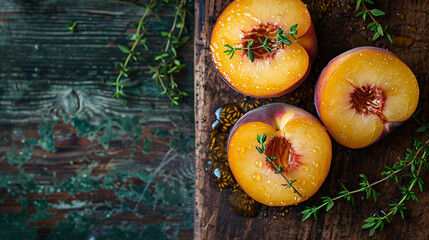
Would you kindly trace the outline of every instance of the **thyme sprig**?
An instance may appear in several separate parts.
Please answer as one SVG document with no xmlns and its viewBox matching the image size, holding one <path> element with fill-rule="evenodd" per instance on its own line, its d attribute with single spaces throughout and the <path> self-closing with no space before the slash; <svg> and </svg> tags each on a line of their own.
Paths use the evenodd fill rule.
<svg viewBox="0 0 429 240">
<path fill-rule="evenodd" d="M 298 34 L 298 29 L 297 31 L 298 24 L 295 24 L 290 27 L 288 34 L 285 34 L 281 27 L 277 28 L 275 37 L 277 39 L 273 42 L 271 42 L 269 37 L 267 37 L 263 40 L 259 37 L 258 39 L 261 45 L 257 46 L 254 46 L 255 40 L 252 40 L 248 42 L 247 46 L 243 47 L 233 47 L 229 44 L 223 45 L 228 49 L 224 51 L 231 60 L 237 50 L 243 50 L 247 51 L 247 53 L 251 62 L 254 62 L 254 53 L 252 50 L 263 48 L 269 53 L 277 50 L 284 47 L 284 45 L 290 45 L 293 43 L 288 39 L 290 35 L 296 42 L 297 40 L 295 36 Z"/>
<path fill-rule="evenodd" d="M 257 138 L 257 140 L 260 145 L 261 143 L 261 146 L 255 146 L 259 153 L 264 154 L 265 154 L 266 158 L 266 161 L 272 164 L 275 170 L 273 171 L 277 174 L 280 174 L 285 180 L 288 184 L 283 184 L 281 185 L 287 187 L 284 189 L 287 189 L 292 188 L 293 192 L 297 194 L 299 197 L 303 198 L 303 197 L 297 190 L 293 185 L 293 183 L 297 180 L 288 179 L 282 172 L 284 168 L 281 164 L 276 164 L 274 160 L 278 158 L 274 156 L 268 156 L 266 153 L 266 147 L 265 143 L 267 136 L 264 132 L 261 137 L 258 133 Z"/>
<path fill-rule="evenodd" d="M 372 196 L 376 202 L 378 194 L 372 187 L 383 182 L 389 183 L 391 181 L 398 183 L 401 178 L 411 178 L 407 187 L 399 186 L 402 196 L 401 200 L 398 202 L 394 202 L 389 205 L 389 209 L 387 213 L 382 210 L 376 213 L 371 217 L 365 219 L 362 228 L 369 228 L 370 230 L 369 235 L 372 236 L 377 229 L 383 230 L 385 222 L 390 223 L 389 216 L 393 215 L 400 214 L 402 219 L 404 219 L 404 210 L 406 210 L 404 202 L 408 200 L 419 201 L 413 190 L 416 185 L 419 187 L 420 191 L 423 191 L 423 180 L 419 177 L 422 167 L 429 168 L 429 163 L 427 158 L 429 153 L 429 149 L 428 140 L 426 143 L 416 139 L 414 142 L 414 149 L 407 149 L 408 152 L 403 160 L 401 160 L 392 166 L 384 166 L 387 170 L 382 172 L 381 176 L 387 176 L 371 184 L 364 174 L 359 175 L 363 180 L 359 183 L 361 187 L 353 191 L 350 191 L 342 184 L 343 191 L 339 192 L 338 196 L 333 198 L 329 197 L 321 197 L 322 204 L 318 206 L 308 206 L 307 209 L 301 212 L 304 215 L 302 221 L 306 220 L 312 216 L 317 219 L 317 214 L 322 208 L 326 207 L 326 211 L 329 211 L 334 205 L 334 201 L 344 198 L 348 201 L 354 204 L 353 194 L 361 192 L 366 192 L 367 200 Z M 408 174 L 400 174 L 400 172 L 409 167 L 411 172 Z"/>
<path fill-rule="evenodd" d="M 387 32 L 388 25 L 383 26 L 374 18 L 376 17 L 386 15 L 384 14 L 386 13 L 381 10 L 374 8 L 369 10 L 365 4 L 366 3 L 370 4 L 374 4 L 375 3 L 371 0 L 357 0 L 356 3 L 356 11 L 360 10 L 361 5 L 362 6 L 363 10 L 358 12 L 355 16 L 358 17 L 362 17 L 362 18 L 365 22 L 368 15 L 372 20 L 372 22 L 367 25 L 367 29 L 374 32 L 374 34 L 372 38 L 373 41 L 377 40 L 380 36 L 384 36 L 388 39 L 390 43 L 393 43 L 391 36 Z"/>
<path fill-rule="evenodd" d="M 70 22 L 66 24 L 67 31 L 68 29 L 73 35 L 76 31 L 77 27 L 77 23 L 73 18 L 69 20 L 71 21 Z"/>
<path fill-rule="evenodd" d="M 169 32 L 161 32 L 161 36 L 166 38 L 161 52 L 153 58 L 160 63 L 155 67 L 149 66 L 153 78 L 156 82 L 157 86 L 162 88 L 162 92 L 157 96 L 166 95 L 170 100 L 172 106 L 177 106 L 181 100 L 190 94 L 180 90 L 175 80 L 174 75 L 184 69 L 186 65 L 181 63 L 177 51 L 177 49 L 185 44 L 189 40 L 188 36 L 183 37 L 184 32 L 187 32 L 185 21 L 187 16 L 190 12 L 186 7 L 187 0 L 176 1 L 176 13 L 171 27 Z M 115 67 L 119 73 L 114 83 L 107 83 L 103 78 L 102 80 L 105 84 L 115 86 L 115 92 L 113 97 L 119 98 L 123 97 L 126 98 L 130 96 L 125 92 L 125 88 L 134 86 L 139 83 L 135 81 L 131 81 L 130 74 L 138 70 L 138 68 L 129 68 L 128 66 L 132 61 L 141 62 L 146 60 L 143 53 L 138 50 L 138 46 L 142 46 L 145 50 L 149 50 L 147 43 L 147 38 L 144 38 L 147 24 L 146 18 L 151 14 L 155 16 L 159 21 L 160 19 L 154 10 L 158 3 L 156 0 L 152 0 L 147 4 L 135 2 L 135 4 L 146 9 L 138 23 L 136 32 L 126 37 L 134 42 L 131 48 L 123 45 L 117 45 L 120 51 L 128 55 L 124 62 L 119 64 L 115 64 Z M 165 0 L 166 3 L 173 2 Z"/>
<path fill-rule="evenodd" d="M 189 36 L 182 37 L 185 30 L 187 32 L 185 23 L 187 14 L 190 13 L 186 6 L 187 0 L 181 0 L 176 12 L 174 20 L 169 32 L 161 32 L 161 35 L 167 38 L 164 45 L 163 50 L 159 55 L 155 57 L 155 61 L 160 61 L 156 67 L 150 67 L 153 79 L 155 79 L 157 85 L 162 87 L 163 91 L 157 96 L 167 95 L 171 102 L 171 106 L 177 106 L 181 100 L 189 96 L 187 92 L 180 90 L 174 78 L 174 74 L 179 72 L 186 67 L 186 64 L 182 64 L 177 53 L 177 49 L 189 41 Z M 179 29 L 176 34 L 175 29 Z"/>
<path fill-rule="evenodd" d="M 129 35 L 127 39 L 134 40 L 134 42 L 131 49 L 123 45 L 117 45 L 117 46 L 121 52 L 128 54 L 126 59 L 123 63 L 115 64 L 115 68 L 119 73 L 117 77 L 115 82 L 111 83 L 107 83 L 102 77 L 102 82 L 105 84 L 115 86 L 115 92 L 113 97 L 118 98 L 125 97 L 125 98 L 130 96 L 124 92 L 126 87 L 131 87 L 137 85 L 137 82 L 132 82 L 129 76 L 129 74 L 138 70 L 137 68 L 128 68 L 128 64 L 129 64 L 131 60 L 137 61 L 141 61 L 145 60 L 142 53 L 136 50 L 138 45 L 142 45 L 147 50 L 147 44 L 146 46 L 147 39 L 143 38 L 146 30 L 146 24 L 145 20 L 149 13 L 154 13 L 154 9 L 156 5 L 156 0 L 152 0 L 146 5 L 142 5 L 145 9 L 144 13 L 138 23 L 137 27 L 136 32 Z"/>
</svg>

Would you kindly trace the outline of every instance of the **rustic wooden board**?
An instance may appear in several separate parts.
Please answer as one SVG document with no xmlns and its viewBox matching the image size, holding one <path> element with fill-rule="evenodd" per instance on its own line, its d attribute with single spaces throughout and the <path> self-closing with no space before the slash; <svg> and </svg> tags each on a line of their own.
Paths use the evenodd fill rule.
<svg viewBox="0 0 429 240">
<path fill-rule="evenodd" d="M 385 165 L 391 165 L 404 155 L 407 147 L 411 147 L 413 137 L 424 139 L 424 135 L 414 132 L 418 125 L 411 119 L 396 130 L 387 138 L 380 142 L 361 150 L 351 150 L 334 143 L 332 165 L 329 175 L 318 193 L 306 202 L 289 208 L 289 213 L 282 217 L 273 216 L 266 207 L 258 216 L 250 219 L 241 217 L 232 210 L 224 195 L 213 182 L 212 173 L 206 172 L 208 147 L 210 138 L 211 125 L 215 118 L 214 112 L 219 107 L 240 99 L 241 95 L 233 91 L 218 75 L 210 59 L 209 50 L 211 31 L 218 16 L 230 1 L 196 0 L 195 36 L 195 96 L 196 140 L 196 194 L 194 235 L 196 239 L 367 239 L 369 230 L 362 230 L 363 219 L 367 218 L 378 210 L 385 209 L 391 201 L 401 196 L 396 186 L 385 187 L 377 186 L 376 190 L 382 190 L 383 194 L 376 203 L 360 200 L 362 195 L 356 196 L 357 201 L 355 207 L 344 201 L 338 201 L 329 213 L 321 213 L 318 220 L 310 219 L 302 224 L 300 212 L 307 206 L 319 204 L 321 196 L 335 196 L 340 189 L 339 181 L 353 189 L 357 188 L 359 180 L 358 173 L 365 173 L 371 181 L 379 179 Z M 423 114 L 428 117 L 429 104 L 429 1 L 418 0 L 384 1 L 376 1 L 375 7 L 386 11 L 386 16 L 380 18 L 381 23 L 389 23 L 389 33 L 393 36 L 394 46 L 385 39 L 374 42 L 367 41 L 371 34 L 361 28 L 367 24 L 354 17 L 354 0 L 337 0 L 305 1 L 308 5 L 315 23 L 319 46 L 318 56 L 307 80 L 314 84 L 323 67 L 335 56 L 354 47 L 365 45 L 371 45 L 389 49 L 398 55 L 414 72 L 421 88 L 420 105 L 424 110 Z M 382 233 L 377 233 L 373 239 L 429 239 L 429 218 L 426 213 L 429 209 L 428 187 L 426 186 L 423 193 L 418 193 L 420 203 L 408 202 L 405 220 L 400 220 L 399 216 L 393 217 Z M 429 174 L 425 171 L 423 179 L 429 181 Z"/>
<path fill-rule="evenodd" d="M 194 192 L 194 158 L 193 154 L 194 132 L 193 98 L 189 98 L 180 107 L 172 108 L 167 97 L 155 97 L 161 92 L 151 77 L 147 65 L 154 66 L 159 63 L 150 61 L 161 49 L 164 39 L 159 32 L 170 29 L 175 14 L 174 3 L 167 5 L 163 3 L 155 10 L 163 21 L 158 22 L 152 14 L 148 16 L 147 34 L 150 51 L 143 51 L 148 62 L 136 64 L 141 70 L 133 77 L 140 84 L 130 89 L 132 100 L 125 105 L 112 97 L 114 90 L 101 82 L 101 76 L 110 81 L 116 79 L 115 63 L 123 62 L 127 56 L 117 48 L 117 44 L 128 45 L 132 43 L 125 37 L 135 31 L 134 24 L 140 19 L 145 9 L 137 6 L 130 1 L 114 0 L 91 1 L 83 0 L 64 1 L 58 0 L 0 0 L 0 239 L 192 239 Z M 193 47 L 192 40 L 181 51 L 181 62 L 187 64 L 187 70 L 176 77 L 179 87 L 193 95 Z M 73 18 L 77 23 L 77 30 L 74 35 L 66 29 L 66 24 Z M 193 17 L 187 19 L 191 40 L 193 38 Z M 193 10 L 193 3 L 189 3 L 189 10 Z"/>
</svg>

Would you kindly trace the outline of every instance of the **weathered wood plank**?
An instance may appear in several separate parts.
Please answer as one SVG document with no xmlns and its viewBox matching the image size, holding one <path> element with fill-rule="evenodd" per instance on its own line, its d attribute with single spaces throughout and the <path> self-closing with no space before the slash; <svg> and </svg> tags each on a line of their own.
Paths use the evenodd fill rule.
<svg viewBox="0 0 429 240">
<path fill-rule="evenodd" d="M 344 201 L 339 201 L 329 213 L 321 213 L 318 220 L 310 219 L 302 224 L 300 212 L 307 206 L 319 204 L 321 196 L 335 196 L 340 190 L 339 181 L 352 188 L 357 188 L 359 180 L 358 173 L 365 173 L 371 181 L 378 179 L 385 165 L 390 165 L 396 162 L 398 157 L 404 156 L 406 148 L 412 146 L 412 137 L 422 138 L 425 136 L 415 132 L 417 124 L 411 119 L 392 133 L 388 138 L 367 148 L 359 150 L 351 150 L 333 143 L 333 158 L 330 173 L 322 187 L 316 195 L 306 202 L 294 207 L 287 208 L 288 213 L 280 217 L 275 210 L 264 207 L 257 217 L 250 219 L 242 218 L 232 210 L 225 196 L 227 191 L 220 191 L 214 183 L 213 174 L 205 170 L 207 166 L 211 124 L 215 119 L 214 113 L 217 108 L 241 99 L 240 95 L 231 90 L 218 75 L 210 59 L 209 48 L 211 31 L 217 18 L 229 1 L 198 0 L 196 4 L 195 35 L 195 90 L 196 158 L 196 201 L 194 235 L 196 239 L 352 239 L 366 239 L 369 232 L 361 229 L 364 219 L 372 215 L 375 211 L 386 208 L 390 202 L 400 196 L 396 186 L 384 188 L 380 186 L 376 190 L 383 190 L 383 194 L 376 204 L 360 200 L 361 195 L 357 196 L 357 202 L 355 207 Z M 318 56 L 307 80 L 314 84 L 321 71 L 332 58 L 349 49 L 363 45 L 371 45 L 387 48 L 397 54 L 413 71 L 418 79 L 421 91 L 420 105 L 424 110 L 422 114 L 427 118 L 429 114 L 429 50 L 427 34 L 429 30 L 429 2 L 420 0 L 412 1 L 376 1 L 376 7 L 386 11 L 386 16 L 379 18 L 381 22 L 389 24 L 389 33 L 393 36 L 394 46 L 385 39 L 374 43 L 369 41 L 370 33 L 362 28 L 365 24 L 354 16 L 354 1 L 310 1 L 306 1 L 315 21 L 319 47 Z M 378 233 L 373 239 L 384 239 L 388 236 L 395 239 L 426 239 L 429 235 L 429 218 L 424 214 L 428 209 L 429 198 L 426 187 L 424 192 L 418 194 L 420 203 L 408 203 L 405 222 L 395 215 L 382 233 Z M 429 174 L 424 173 L 424 181 L 429 180 Z M 308 110 L 315 113 L 312 105 Z"/>
<path fill-rule="evenodd" d="M 147 35 L 150 51 L 145 52 L 148 62 L 136 65 L 141 70 L 133 77 L 140 83 L 130 90 L 132 100 L 126 105 L 111 97 L 115 91 L 101 83 L 101 76 L 112 82 L 118 73 L 115 69 L 115 63 L 123 62 L 127 56 L 117 49 L 116 44 L 131 45 L 126 36 L 134 30 L 134 25 L 145 11 L 128 1 L 109 0 L 103 1 L 52 1 L 26 1 L 0 0 L 0 235 L 2 239 L 43 239 L 47 238 L 86 239 L 96 238 L 117 239 L 127 238 L 134 239 L 188 239 L 192 237 L 195 168 L 193 162 L 193 150 L 194 137 L 192 96 L 179 107 L 171 108 L 169 99 L 155 96 L 161 91 L 152 79 L 147 65 L 155 65 L 152 59 L 161 49 L 161 43 L 165 40 L 159 33 L 170 28 L 176 10 L 170 5 L 162 5 L 156 10 L 162 21 L 158 21 L 150 14 Z M 193 94 L 193 43 L 191 39 L 181 50 L 181 61 L 187 64 L 185 71 L 176 76 L 180 88 Z M 78 23 L 77 32 L 72 35 L 65 27 L 72 17 Z M 193 19 L 188 17 L 190 36 L 193 40 Z"/>
</svg>

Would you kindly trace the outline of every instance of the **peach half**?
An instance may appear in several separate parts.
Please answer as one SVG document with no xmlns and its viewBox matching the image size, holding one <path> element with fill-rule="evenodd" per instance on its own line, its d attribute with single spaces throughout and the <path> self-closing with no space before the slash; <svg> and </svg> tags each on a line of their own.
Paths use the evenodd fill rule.
<svg viewBox="0 0 429 240">
<path fill-rule="evenodd" d="M 384 49 L 372 47 L 360 47 L 348 51 L 331 60 L 322 72 L 316 85 L 315 94 L 315 104 L 318 115 L 332 137 L 339 143 L 347 147 L 355 149 L 369 146 L 382 138 L 410 117 L 417 107 L 419 98 L 419 87 L 415 76 L 408 66 L 392 53 Z"/>
<path fill-rule="evenodd" d="M 315 30 L 307 7 L 299 0 L 236 0 L 231 2 L 218 18 L 212 32 L 210 47 L 211 57 L 218 71 L 222 77 L 232 88 L 246 95 L 257 97 L 277 97 L 292 91 L 304 81 L 310 70 L 312 60 L 316 58 L 317 48 L 317 42 Z M 271 52 L 262 47 L 264 40 L 271 44 L 275 44 L 277 40 L 276 34 L 278 28 L 282 29 L 286 35 L 290 33 L 290 28 L 297 23 L 297 30 L 296 35 L 287 35 L 291 45 L 286 45 L 275 47 L 271 46 Z M 252 51 L 255 58 L 250 58 L 247 50 L 237 50 L 232 57 L 224 52 L 228 50 L 227 44 L 235 48 L 246 47 L 253 40 Z"/>
<path fill-rule="evenodd" d="M 228 143 L 228 162 L 235 179 L 244 191 L 256 201 L 269 206 L 286 206 L 299 203 L 311 197 L 321 186 L 329 172 L 332 154 L 331 140 L 326 130 L 314 116 L 302 109 L 285 103 L 271 103 L 248 112 L 239 119 L 230 132 Z M 257 135 L 261 136 L 266 133 L 265 153 L 261 153 L 255 148 L 261 146 L 257 139 Z M 275 165 L 284 167 L 281 173 L 277 173 L 274 165 L 265 159 L 268 157 L 277 157 L 273 161 Z M 287 187 L 286 177 L 298 193 L 297 194 L 291 187 Z"/>
</svg>

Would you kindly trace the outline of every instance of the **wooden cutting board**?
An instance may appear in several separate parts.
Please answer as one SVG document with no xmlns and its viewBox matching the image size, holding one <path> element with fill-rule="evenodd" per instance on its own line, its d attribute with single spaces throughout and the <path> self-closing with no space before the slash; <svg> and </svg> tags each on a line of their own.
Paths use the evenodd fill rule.
<svg viewBox="0 0 429 240">
<path fill-rule="evenodd" d="M 382 209 L 386 210 L 391 202 L 401 197 L 398 187 L 393 184 L 376 186 L 376 190 L 383 193 L 375 203 L 369 200 L 363 200 L 364 194 L 355 195 L 356 204 L 354 206 L 343 200 L 337 201 L 331 212 L 320 212 L 318 220 L 312 218 L 302 223 L 300 213 L 307 206 L 321 204 L 320 196 L 336 196 L 340 190 L 340 181 L 351 189 L 358 189 L 359 173 L 364 173 L 371 182 L 378 180 L 385 165 L 392 165 L 405 155 L 407 147 L 412 147 L 413 138 L 427 140 L 427 135 L 415 131 L 418 125 L 412 118 L 397 129 L 387 138 L 369 147 L 358 150 L 350 150 L 333 142 L 333 157 L 330 173 L 318 193 L 307 201 L 297 206 L 292 206 L 282 210 L 282 214 L 275 208 L 262 207 L 259 214 L 252 218 L 244 218 L 233 211 L 227 199 L 228 190 L 220 190 L 214 182 L 213 172 L 208 171 L 208 150 L 212 123 L 216 118 L 214 112 L 218 107 L 241 100 L 243 96 L 230 88 L 218 75 L 210 59 L 209 48 L 211 32 L 217 18 L 230 1 L 226 0 L 196 0 L 195 33 L 195 105 L 196 137 L 196 194 L 194 235 L 196 239 L 367 239 L 369 231 L 361 228 L 364 219 Z M 307 3 L 315 24 L 319 45 L 318 56 L 306 81 L 313 85 L 321 71 L 332 58 L 352 48 L 365 45 L 370 45 L 384 48 L 394 52 L 412 69 L 418 79 L 421 91 L 420 106 L 424 109 L 422 114 L 429 119 L 429 1 L 418 0 L 376 1 L 374 8 L 385 10 L 386 16 L 377 18 L 383 25 L 389 24 L 388 31 L 393 38 L 394 44 L 390 44 L 385 38 L 375 42 L 367 41 L 372 34 L 363 28 L 369 21 L 365 23 L 359 18 L 355 17 L 355 1 L 347 0 L 334 0 L 312 1 L 308 0 Z M 419 202 L 406 202 L 405 220 L 401 220 L 400 216 L 393 216 L 382 232 L 377 232 L 372 239 L 429 239 L 429 197 L 427 184 L 424 188 L 424 192 L 417 192 Z M 429 182 L 429 171 L 425 170 L 422 175 L 425 182 Z M 309 111 L 314 113 L 314 106 L 310 104 Z"/>
</svg>

